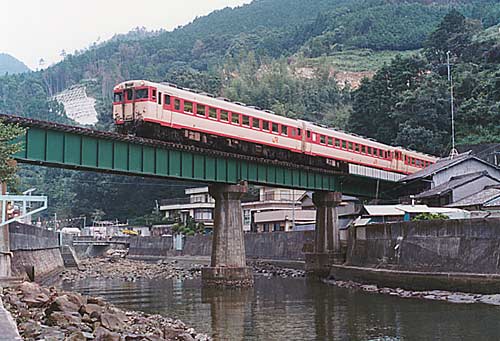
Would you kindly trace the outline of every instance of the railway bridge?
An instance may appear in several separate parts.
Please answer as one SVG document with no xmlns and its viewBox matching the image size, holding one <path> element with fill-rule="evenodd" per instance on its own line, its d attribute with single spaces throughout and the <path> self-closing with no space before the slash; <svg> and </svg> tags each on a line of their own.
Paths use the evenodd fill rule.
<svg viewBox="0 0 500 341">
<path fill-rule="evenodd" d="M 267 159 L 209 149 L 196 146 L 148 139 L 5 115 L 0 115 L 0 120 L 9 123 L 16 123 L 27 128 L 27 133 L 20 139 L 25 148 L 14 156 L 17 162 L 52 167 L 136 176 L 190 181 L 210 184 L 210 192 L 216 201 L 214 215 L 214 231 L 211 267 L 203 269 L 203 281 L 208 285 L 250 285 L 252 281 L 251 271 L 246 266 L 241 204 L 240 198 L 248 190 L 248 184 L 254 184 L 314 191 L 313 201 L 317 208 L 315 251 L 307 256 L 307 263 L 310 270 L 320 271 L 332 262 L 342 262 L 336 208 L 341 202 L 341 193 L 363 197 L 385 197 L 396 185 L 391 180 L 335 172 L 327 169 L 305 166 L 288 162 Z"/>
</svg>

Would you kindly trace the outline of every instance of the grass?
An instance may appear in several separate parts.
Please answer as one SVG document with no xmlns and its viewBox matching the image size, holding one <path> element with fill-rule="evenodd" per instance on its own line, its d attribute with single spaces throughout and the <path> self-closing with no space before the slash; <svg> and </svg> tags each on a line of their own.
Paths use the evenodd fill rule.
<svg viewBox="0 0 500 341">
<path fill-rule="evenodd" d="M 316 58 L 307 58 L 301 57 L 297 62 L 297 67 L 311 67 L 316 68 L 320 66 L 328 65 L 338 71 L 359 72 L 376 71 L 381 68 L 384 64 L 388 64 L 392 59 L 398 55 L 407 56 L 418 54 L 421 50 L 399 51 L 374 51 L 367 49 L 357 49 L 338 52 L 328 56 L 324 56 Z"/>
</svg>

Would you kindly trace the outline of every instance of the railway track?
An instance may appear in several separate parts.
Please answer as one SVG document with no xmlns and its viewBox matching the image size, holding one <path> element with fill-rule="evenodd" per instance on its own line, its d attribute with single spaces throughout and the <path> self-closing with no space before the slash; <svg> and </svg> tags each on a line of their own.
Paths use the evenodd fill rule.
<svg viewBox="0 0 500 341">
<path fill-rule="evenodd" d="M 124 142 L 155 147 L 159 147 L 172 150 L 187 151 L 198 154 L 214 156 L 214 157 L 241 160 L 262 164 L 277 166 L 293 169 L 309 171 L 330 175 L 349 175 L 338 171 L 319 167 L 315 167 L 279 160 L 274 160 L 253 156 L 205 148 L 193 145 L 189 145 L 140 137 L 110 132 L 96 130 L 46 121 L 4 114 L 0 114 L 0 121 L 13 124 L 28 128 L 35 128 L 48 129 L 63 132 L 74 133 L 79 135 Z"/>
</svg>

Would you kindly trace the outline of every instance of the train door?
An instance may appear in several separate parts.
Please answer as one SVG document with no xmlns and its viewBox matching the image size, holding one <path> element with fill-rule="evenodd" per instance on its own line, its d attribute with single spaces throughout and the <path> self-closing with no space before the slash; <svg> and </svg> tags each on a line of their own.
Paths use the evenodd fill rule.
<svg viewBox="0 0 500 341">
<path fill-rule="evenodd" d="M 392 169 L 396 171 L 402 171 L 402 163 L 403 157 L 402 152 L 398 150 L 393 150 L 395 151 L 391 151 L 391 169 Z"/>
</svg>

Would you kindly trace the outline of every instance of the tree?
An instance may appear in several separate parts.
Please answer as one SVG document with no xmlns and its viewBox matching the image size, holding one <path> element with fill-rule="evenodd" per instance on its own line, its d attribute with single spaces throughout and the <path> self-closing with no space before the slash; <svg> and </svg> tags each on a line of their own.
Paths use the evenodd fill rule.
<svg viewBox="0 0 500 341">
<path fill-rule="evenodd" d="M 17 167 L 15 162 L 12 157 L 15 154 L 23 149 L 23 146 L 21 142 L 15 142 L 18 138 L 25 134 L 25 129 L 15 124 L 7 124 L 0 121 L 0 182 L 10 185 L 15 185 L 17 181 Z"/>
</svg>

